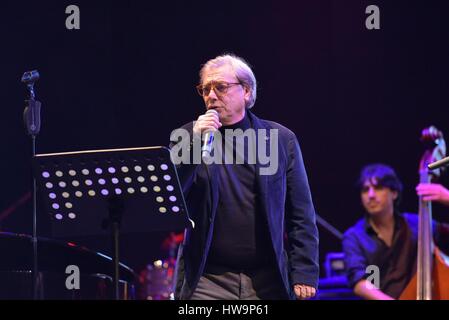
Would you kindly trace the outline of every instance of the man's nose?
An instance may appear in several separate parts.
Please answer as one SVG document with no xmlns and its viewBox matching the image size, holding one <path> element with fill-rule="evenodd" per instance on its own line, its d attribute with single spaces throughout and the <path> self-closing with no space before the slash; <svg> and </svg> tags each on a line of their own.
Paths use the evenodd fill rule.
<svg viewBox="0 0 449 320">
<path fill-rule="evenodd" d="M 370 187 L 368 191 L 368 196 L 371 198 L 375 197 L 375 192 L 374 188 Z"/>
<path fill-rule="evenodd" d="M 218 99 L 218 98 L 215 92 L 214 87 L 210 87 L 212 88 L 210 89 L 208 94 L 205 96 L 209 99 Z"/>
</svg>

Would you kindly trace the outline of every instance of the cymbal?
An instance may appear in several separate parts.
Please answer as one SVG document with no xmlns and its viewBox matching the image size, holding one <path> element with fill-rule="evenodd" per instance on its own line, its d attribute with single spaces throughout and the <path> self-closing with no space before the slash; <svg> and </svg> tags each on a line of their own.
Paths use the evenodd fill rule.
<svg viewBox="0 0 449 320">
<path fill-rule="evenodd" d="M 67 242 L 48 238 L 38 237 L 38 271 L 57 272 L 64 273 L 68 265 L 75 265 L 79 267 L 81 273 L 86 274 L 102 274 L 112 276 L 112 258 L 101 253 L 89 249 L 71 242 Z M 33 248 L 32 243 L 32 238 L 30 235 L 5 232 L 0 232 L 0 251 L 2 254 L 2 259 L 0 259 L 0 271 L 30 271 L 32 267 Z M 120 276 L 121 280 L 132 281 L 137 277 L 133 270 L 120 262 Z"/>
</svg>

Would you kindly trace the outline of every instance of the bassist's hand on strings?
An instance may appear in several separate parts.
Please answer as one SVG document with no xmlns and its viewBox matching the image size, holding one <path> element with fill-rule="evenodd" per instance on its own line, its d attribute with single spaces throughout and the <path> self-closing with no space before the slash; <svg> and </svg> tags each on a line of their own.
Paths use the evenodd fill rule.
<svg viewBox="0 0 449 320">
<path fill-rule="evenodd" d="M 449 206 L 449 190 L 440 184 L 430 183 L 421 183 L 416 187 L 417 195 L 419 196 L 423 196 L 423 200 L 426 201 L 435 201 L 447 206 Z"/>
</svg>

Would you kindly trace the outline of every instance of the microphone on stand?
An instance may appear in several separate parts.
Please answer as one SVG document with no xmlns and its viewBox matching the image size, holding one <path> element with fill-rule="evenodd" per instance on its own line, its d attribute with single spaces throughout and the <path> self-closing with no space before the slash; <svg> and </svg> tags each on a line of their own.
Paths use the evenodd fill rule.
<svg viewBox="0 0 449 320">
<path fill-rule="evenodd" d="M 434 170 L 438 169 L 442 167 L 449 166 L 449 157 L 446 157 L 442 159 L 434 162 L 428 165 L 428 169 L 433 170 Z"/>
<path fill-rule="evenodd" d="M 21 80 L 27 87 L 29 91 L 29 99 L 25 101 L 27 104 L 24 111 L 23 117 L 26 128 L 29 134 L 30 135 L 35 137 L 40 131 L 41 123 L 40 110 L 41 112 L 41 102 L 36 100 L 36 97 L 34 89 L 34 84 L 39 80 L 40 76 L 37 70 L 28 71 L 23 74 Z"/>
<path fill-rule="evenodd" d="M 28 71 L 23 74 L 21 80 L 27 87 L 29 91 L 29 97 L 26 101 L 26 106 L 23 115 L 24 122 L 28 133 L 32 139 L 32 157 L 36 156 L 36 140 L 41 128 L 40 109 L 41 111 L 41 102 L 36 99 L 34 88 L 35 82 L 39 80 L 40 76 L 38 70 L 31 70 L 33 71 Z M 37 225 L 37 191 L 36 178 L 33 176 L 32 211 L 33 222 L 32 226 L 33 230 L 32 239 L 33 250 L 32 265 L 32 285 L 33 299 L 37 300 L 42 298 L 42 285 L 39 280 L 38 250 Z"/>
<path fill-rule="evenodd" d="M 204 135 L 204 139 L 201 151 L 202 157 L 203 158 L 210 158 L 210 156 L 212 149 L 214 137 L 214 131 L 206 131 Z M 215 113 L 218 117 L 218 113 L 217 111 L 213 109 L 209 109 L 206 113 L 207 114 Z"/>
</svg>

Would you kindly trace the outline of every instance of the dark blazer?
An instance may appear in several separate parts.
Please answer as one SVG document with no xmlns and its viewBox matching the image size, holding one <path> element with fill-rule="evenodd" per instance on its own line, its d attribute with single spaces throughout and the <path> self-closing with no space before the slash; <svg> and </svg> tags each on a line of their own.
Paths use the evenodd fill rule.
<svg viewBox="0 0 449 320">
<path fill-rule="evenodd" d="M 261 164 L 257 160 L 256 167 L 256 176 L 259 194 L 262 201 L 261 208 L 266 216 L 276 260 L 288 297 L 295 298 L 292 284 L 304 284 L 317 288 L 319 275 L 318 254 L 318 231 L 316 226 L 315 213 L 302 156 L 297 138 L 293 132 L 277 123 L 260 119 L 247 110 L 253 129 L 267 129 L 266 139 L 261 139 L 266 145 L 265 152 L 268 156 L 270 149 L 269 129 L 278 129 L 278 171 L 273 175 L 260 175 Z M 195 289 L 200 277 L 203 273 L 212 238 L 213 227 L 218 201 L 218 175 L 216 169 L 219 164 L 209 164 L 210 184 L 205 164 L 182 164 L 177 167 L 190 216 L 195 224 L 194 228 L 186 230 L 183 244 L 179 248 L 175 274 L 176 278 L 175 299 L 189 299 Z M 192 136 L 193 122 L 183 126 Z"/>
</svg>

